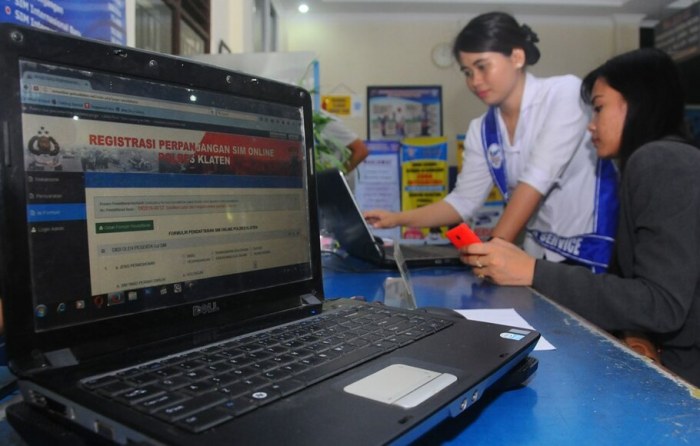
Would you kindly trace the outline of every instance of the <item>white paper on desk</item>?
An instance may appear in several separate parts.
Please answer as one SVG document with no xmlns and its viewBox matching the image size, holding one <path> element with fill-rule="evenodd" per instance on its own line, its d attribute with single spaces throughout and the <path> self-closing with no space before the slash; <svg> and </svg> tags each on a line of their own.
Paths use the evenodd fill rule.
<svg viewBox="0 0 700 446">
<path fill-rule="evenodd" d="M 510 326 L 535 330 L 515 309 L 457 309 L 456 311 L 468 319 L 477 321 L 486 322 Z M 556 348 L 542 336 L 541 336 L 534 350 L 555 350 Z"/>
</svg>

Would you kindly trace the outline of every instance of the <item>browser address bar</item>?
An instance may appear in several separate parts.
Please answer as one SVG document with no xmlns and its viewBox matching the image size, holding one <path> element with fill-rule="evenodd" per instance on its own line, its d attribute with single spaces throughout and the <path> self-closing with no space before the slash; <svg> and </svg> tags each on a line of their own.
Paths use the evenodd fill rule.
<svg viewBox="0 0 700 446">
<path fill-rule="evenodd" d="M 257 117 L 251 114 L 212 107 L 195 105 L 181 104 L 173 102 L 160 100 L 136 98 L 132 96 L 117 94 L 102 94 L 95 92 L 88 92 L 48 86 L 36 86 L 34 90 L 46 94 L 87 100 L 111 102 L 117 104 L 127 104 L 132 106 L 136 106 L 156 108 L 172 111 L 179 111 L 196 114 L 222 117 L 234 119 L 253 121 L 257 121 Z"/>
</svg>

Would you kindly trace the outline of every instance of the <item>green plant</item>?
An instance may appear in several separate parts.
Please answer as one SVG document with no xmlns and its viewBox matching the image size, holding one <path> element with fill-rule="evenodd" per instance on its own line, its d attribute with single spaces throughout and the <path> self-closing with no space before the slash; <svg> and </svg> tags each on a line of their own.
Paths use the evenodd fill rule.
<svg viewBox="0 0 700 446">
<path fill-rule="evenodd" d="M 346 162 L 350 159 L 352 153 L 349 148 L 339 143 L 332 138 L 324 135 L 323 128 L 334 119 L 319 112 L 313 111 L 313 125 L 315 166 L 317 171 L 336 168 L 347 174 Z"/>
</svg>

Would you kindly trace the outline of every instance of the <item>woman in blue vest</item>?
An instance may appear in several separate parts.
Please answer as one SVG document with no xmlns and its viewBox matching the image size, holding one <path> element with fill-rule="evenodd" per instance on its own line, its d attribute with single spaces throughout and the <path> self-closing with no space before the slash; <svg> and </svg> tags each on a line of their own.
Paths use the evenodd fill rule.
<svg viewBox="0 0 700 446">
<path fill-rule="evenodd" d="M 659 50 L 648 48 L 630 52 L 613 58 L 584 78 L 582 93 L 594 111 L 589 127 L 599 157 L 619 159 L 621 171 L 620 218 L 617 232 L 615 264 L 611 268 L 611 273 L 595 275 L 583 268 L 536 260 L 511 244 L 499 239 L 462 249 L 463 260 L 474 266 L 474 273 L 499 284 L 532 286 L 541 293 L 576 312 L 600 327 L 615 333 L 640 332 L 649 336 L 659 350 L 661 364 L 700 387 L 700 175 L 700 150 L 686 141 L 683 91 L 677 68 L 669 56 Z"/>
<path fill-rule="evenodd" d="M 417 209 L 400 212 L 373 210 L 365 212 L 365 218 L 375 229 L 398 226 L 433 227 L 457 224 L 475 215 L 495 183 L 508 201 L 504 212 L 491 235 L 512 241 L 525 229 L 524 249 L 535 257 L 560 262 L 580 263 L 599 270 L 606 268 L 613 240 L 617 207 L 615 188 L 617 179 L 614 166 L 606 161 L 598 162 L 586 131 L 587 111 L 579 96 L 580 79 L 571 75 L 537 78 L 525 69 L 539 60 L 538 37 L 527 25 L 521 25 L 509 14 L 494 12 L 478 16 L 469 22 L 454 40 L 453 52 L 465 76 L 468 89 L 490 108 L 485 114 L 471 122 L 466 134 L 463 164 L 455 188 L 444 200 Z"/>
</svg>

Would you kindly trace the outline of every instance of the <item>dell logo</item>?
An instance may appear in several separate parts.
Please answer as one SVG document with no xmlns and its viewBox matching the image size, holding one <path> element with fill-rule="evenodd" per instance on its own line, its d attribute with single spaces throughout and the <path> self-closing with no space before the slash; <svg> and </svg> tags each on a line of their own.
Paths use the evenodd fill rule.
<svg viewBox="0 0 700 446">
<path fill-rule="evenodd" d="M 207 304 L 197 305 L 192 306 L 192 313 L 193 317 L 199 316 L 204 314 L 208 314 L 220 311 L 220 309 L 216 302 L 205 303 Z"/>
</svg>

